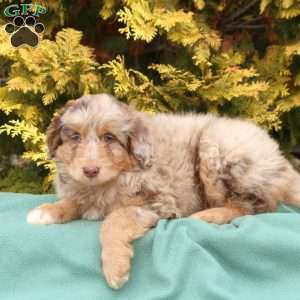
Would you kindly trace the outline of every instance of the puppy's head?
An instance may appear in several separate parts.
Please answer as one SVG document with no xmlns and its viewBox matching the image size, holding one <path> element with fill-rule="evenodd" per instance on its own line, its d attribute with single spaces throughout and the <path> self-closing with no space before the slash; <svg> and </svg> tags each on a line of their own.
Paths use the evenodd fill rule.
<svg viewBox="0 0 300 300">
<path fill-rule="evenodd" d="M 92 95 L 84 96 L 76 100 L 70 100 L 53 118 L 47 131 L 47 143 L 49 154 L 65 172 L 75 180 L 84 184 L 91 185 L 102 185 L 118 177 L 120 173 L 128 171 L 138 166 L 143 169 L 151 166 L 151 147 L 148 141 L 148 131 L 144 121 L 136 111 L 107 94 Z"/>
</svg>

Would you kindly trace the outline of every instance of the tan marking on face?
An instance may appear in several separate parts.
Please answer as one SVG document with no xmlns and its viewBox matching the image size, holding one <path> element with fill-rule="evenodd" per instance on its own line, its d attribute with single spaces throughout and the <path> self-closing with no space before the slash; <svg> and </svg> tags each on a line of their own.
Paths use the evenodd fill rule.
<svg viewBox="0 0 300 300">
<path fill-rule="evenodd" d="M 117 177 L 122 171 L 126 171 L 133 167 L 134 163 L 132 158 L 128 152 L 127 145 L 127 139 L 126 135 L 122 133 L 115 122 L 109 122 L 101 125 L 101 119 L 96 127 L 95 125 L 95 121 L 90 124 L 85 124 L 81 127 L 78 123 L 64 124 L 64 128 L 61 132 L 63 143 L 57 150 L 56 158 L 63 161 L 67 170 L 74 179 L 91 185 L 100 184 L 111 180 Z M 87 178 L 82 171 L 86 167 L 98 167 L 100 170 L 98 175 L 93 178 Z M 115 137 L 111 142 L 107 142 L 105 138 L 105 134 L 111 134 Z M 76 135 L 80 136 L 76 140 Z"/>
<path fill-rule="evenodd" d="M 128 139 L 126 135 L 122 130 L 122 126 L 119 125 L 122 125 L 115 121 L 107 121 L 107 122 L 98 124 L 96 130 L 98 136 L 101 137 L 106 134 L 109 133 L 111 133 L 116 137 L 120 144 L 124 146 L 125 147 L 127 147 Z"/>
</svg>

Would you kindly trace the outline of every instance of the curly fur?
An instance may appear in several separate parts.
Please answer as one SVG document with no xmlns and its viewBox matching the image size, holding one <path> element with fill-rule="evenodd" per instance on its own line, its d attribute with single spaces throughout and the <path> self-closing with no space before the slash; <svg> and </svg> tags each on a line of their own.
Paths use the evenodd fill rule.
<svg viewBox="0 0 300 300">
<path fill-rule="evenodd" d="M 219 224 L 230 222 L 233 218 L 243 215 L 274 211 L 281 200 L 300 207 L 300 177 L 280 152 L 277 143 L 269 137 L 267 133 L 250 122 L 237 119 L 219 118 L 212 115 L 186 114 L 175 115 L 159 114 L 152 116 L 136 111 L 106 94 L 84 96 L 68 103 L 53 119 L 49 127 L 47 141 L 50 154 L 56 162 L 58 172 L 56 182 L 57 193 L 61 200 L 55 204 L 47 204 L 32 211 L 27 218 L 30 223 L 63 223 L 77 218 L 96 219 L 106 218 L 101 233 L 103 250 L 102 259 L 104 274 L 111 288 L 119 288 L 128 278 L 129 264 L 133 251 L 130 242 L 139 237 L 156 224 L 159 218 L 174 218 L 190 216 Z M 87 166 L 97 167 L 100 173 L 95 176 L 87 177 L 82 170 Z M 106 138 L 108 133 L 113 135 L 113 140 Z"/>
</svg>

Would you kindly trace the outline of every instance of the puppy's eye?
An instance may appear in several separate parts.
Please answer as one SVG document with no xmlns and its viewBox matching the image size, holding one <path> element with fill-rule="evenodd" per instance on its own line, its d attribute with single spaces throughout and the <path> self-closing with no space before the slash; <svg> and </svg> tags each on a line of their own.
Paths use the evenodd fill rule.
<svg viewBox="0 0 300 300">
<path fill-rule="evenodd" d="M 63 137 L 69 140 L 71 140 L 75 142 L 79 142 L 81 139 L 81 137 L 79 133 L 67 127 L 63 127 L 62 132 Z"/>
<path fill-rule="evenodd" d="M 116 138 L 113 134 L 109 133 L 107 133 L 103 135 L 103 138 L 104 142 L 109 143 L 111 143 L 115 141 L 116 139 Z"/>
<path fill-rule="evenodd" d="M 80 139 L 80 134 L 75 132 L 71 134 L 70 137 L 73 141 L 78 142 L 79 142 L 81 138 Z"/>
</svg>

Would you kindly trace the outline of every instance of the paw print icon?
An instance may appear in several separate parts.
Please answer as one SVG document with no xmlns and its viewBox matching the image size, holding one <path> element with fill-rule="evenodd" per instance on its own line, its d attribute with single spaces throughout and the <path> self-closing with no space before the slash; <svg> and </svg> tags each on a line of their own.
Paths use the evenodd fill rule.
<svg viewBox="0 0 300 300">
<path fill-rule="evenodd" d="M 37 23 L 35 18 L 32 16 L 27 16 L 24 20 L 24 17 L 20 16 L 16 16 L 13 20 L 13 22 L 5 25 L 5 31 L 10 34 L 10 39 L 12 47 L 18 47 L 24 44 L 26 44 L 32 47 L 36 47 L 39 42 L 39 34 L 43 32 L 45 28 L 41 22 Z"/>
</svg>

